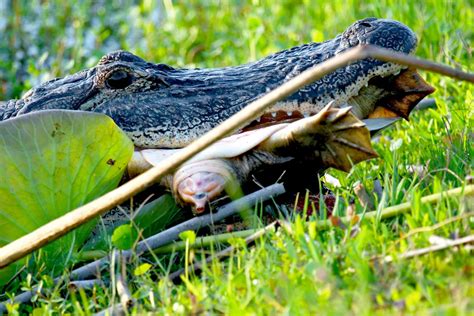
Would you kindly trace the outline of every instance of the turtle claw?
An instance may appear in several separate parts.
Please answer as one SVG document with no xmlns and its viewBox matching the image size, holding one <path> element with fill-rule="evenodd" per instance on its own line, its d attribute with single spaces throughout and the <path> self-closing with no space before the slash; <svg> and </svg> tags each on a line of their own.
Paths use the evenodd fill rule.
<svg viewBox="0 0 474 316">
<path fill-rule="evenodd" d="M 378 156 L 371 146 L 370 133 L 363 122 L 356 118 L 351 112 L 351 107 L 341 108 L 333 108 L 332 102 L 314 116 L 299 120 L 290 124 L 283 129 L 279 130 L 261 144 L 258 149 L 270 151 L 280 155 L 289 155 L 293 156 L 297 153 L 311 152 L 311 158 L 319 158 L 324 167 L 333 167 L 345 171 L 349 171 L 353 164 Z"/>
</svg>

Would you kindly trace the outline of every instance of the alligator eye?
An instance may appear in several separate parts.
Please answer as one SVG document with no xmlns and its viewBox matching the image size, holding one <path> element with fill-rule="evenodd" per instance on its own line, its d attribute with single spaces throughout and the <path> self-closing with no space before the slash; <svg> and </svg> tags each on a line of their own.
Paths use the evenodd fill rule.
<svg viewBox="0 0 474 316">
<path fill-rule="evenodd" d="M 366 27 L 371 27 L 372 25 L 370 23 L 366 22 L 361 22 L 360 25 Z"/>
<path fill-rule="evenodd" d="M 121 89 L 125 88 L 131 84 L 133 80 L 133 76 L 129 73 L 123 70 L 119 70 L 114 72 L 107 78 L 105 82 L 107 87 L 111 88 L 112 89 Z"/>
</svg>

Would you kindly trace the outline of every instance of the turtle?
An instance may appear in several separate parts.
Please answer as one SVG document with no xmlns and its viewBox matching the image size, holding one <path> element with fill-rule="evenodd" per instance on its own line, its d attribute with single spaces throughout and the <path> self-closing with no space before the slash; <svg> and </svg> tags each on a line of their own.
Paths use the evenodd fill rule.
<svg viewBox="0 0 474 316">
<path fill-rule="evenodd" d="M 232 196 L 236 189 L 236 185 L 248 181 L 253 172 L 262 168 L 277 165 L 284 169 L 287 163 L 297 159 L 321 170 L 331 167 L 348 172 L 352 165 L 378 156 L 371 145 L 370 133 L 365 123 L 358 119 L 351 111 L 351 107 L 339 108 L 334 107 L 334 101 L 330 103 L 315 115 L 290 122 L 283 122 L 243 132 L 229 136 L 215 143 L 188 161 L 172 174 L 167 176 L 161 180 L 161 185 L 169 188 L 180 205 L 190 205 L 194 214 L 202 214 L 208 207 L 209 203 L 219 197 L 227 190 L 228 194 Z M 132 176 L 142 172 L 156 165 L 179 150 L 146 149 L 135 152 L 128 166 L 128 173 Z"/>
</svg>

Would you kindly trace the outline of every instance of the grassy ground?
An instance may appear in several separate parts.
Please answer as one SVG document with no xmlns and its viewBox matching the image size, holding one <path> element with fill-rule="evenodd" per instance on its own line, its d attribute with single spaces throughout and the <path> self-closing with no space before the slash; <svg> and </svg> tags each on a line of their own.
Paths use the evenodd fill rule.
<svg viewBox="0 0 474 316">
<path fill-rule="evenodd" d="M 208 312 L 212 314 L 300 314 L 379 313 L 468 314 L 474 312 L 473 260 L 468 248 L 451 249 L 405 260 L 396 258 L 408 250 L 429 246 L 429 237 L 434 235 L 446 238 L 460 237 L 472 234 L 473 222 L 468 219 L 456 221 L 427 232 L 421 232 L 401 241 L 401 237 L 422 227 L 429 227 L 465 212 L 473 211 L 472 202 L 454 199 L 430 206 L 419 204 L 420 197 L 463 185 L 467 176 L 473 173 L 473 89 L 470 85 L 433 74 L 423 74 L 438 91 L 434 94 L 438 108 L 414 113 L 409 122 L 403 122 L 384 132 L 374 145 L 381 158 L 357 165 L 349 174 L 328 171 L 341 182 L 341 188 L 333 188 L 339 197 L 335 214 L 344 215 L 347 205 L 343 204 L 355 198 L 353 186 L 360 182 L 371 192 L 375 178 L 379 179 L 384 187 L 382 198 L 376 200 L 376 209 L 412 200 L 411 213 L 384 221 L 370 220 L 363 222 L 357 235 L 350 238 L 348 231 L 337 227 L 323 230 L 310 221 L 294 220 L 291 234 L 282 230 L 267 235 L 252 248 L 241 247 L 224 263 L 214 262 L 206 268 L 201 276 L 191 276 L 176 286 L 164 280 L 169 268 L 183 266 L 185 257 L 181 252 L 175 256 L 136 258 L 129 268 L 132 276 L 129 282 L 133 295 L 138 300 L 137 311 L 148 310 L 170 314 Z M 90 1 L 75 2 L 34 0 L 3 2 L 0 7 L 0 99 L 18 97 L 31 86 L 50 78 L 63 75 L 94 65 L 103 53 L 120 48 L 127 49 L 149 60 L 179 66 L 213 67 L 243 63 L 304 42 L 326 40 L 341 32 L 356 19 L 371 16 L 396 19 L 410 26 L 419 36 L 419 56 L 472 71 L 472 48 L 474 24 L 472 1 L 408 1 L 401 5 L 394 1 L 256 1 L 249 2 L 207 1 L 178 4 L 171 1 L 116 2 Z M 21 311 L 87 314 L 101 310 L 117 299 L 109 287 L 98 287 L 91 291 L 74 293 L 50 284 L 50 276 L 34 276 L 10 288 L 17 289 L 42 281 L 47 291 L 30 306 L 15 307 Z M 370 259 L 378 255 L 391 255 L 396 259 L 391 263 L 378 264 Z M 146 262 L 153 267 L 139 276 L 133 276 L 134 268 Z M 409 172 L 411 165 L 424 166 L 422 174 Z"/>
</svg>

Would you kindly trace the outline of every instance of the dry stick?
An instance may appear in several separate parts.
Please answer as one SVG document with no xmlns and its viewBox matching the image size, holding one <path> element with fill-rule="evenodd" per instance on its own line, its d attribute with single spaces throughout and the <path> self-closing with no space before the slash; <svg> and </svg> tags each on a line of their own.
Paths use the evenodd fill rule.
<svg viewBox="0 0 474 316">
<path fill-rule="evenodd" d="M 187 245 L 189 249 L 204 248 L 216 243 L 228 243 L 228 241 L 234 238 L 246 238 L 255 233 L 258 229 L 246 229 L 248 230 L 237 231 L 229 233 L 224 233 L 216 235 L 212 235 L 200 237 L 197 237 L 195 243 Z M 177 242 L 171 243 L 153 250 L 153 254 L 163 254 L 186 250 L 186 242 L 184 241 Z"/>
<path fill-rule="evenodd" d="M 130 250 L 121 252 L 126 261 L 134 254 L 139 255 L 147 251 L 152 250 L 167 244 L 178 238 L 181 232 L 189 230 L 197 230 L 202 227 L 204 227 L 221 220 L 247 208 L 249 205 L 253 205 L 258 202 L 267 200 L 272 197 L 285 193 L 284 185 L 280 184 L 275 184 L 255 192 L 219 208 L 217 212 L 193 218 L 148 238 L 138 243 L 134 251 Z M 98 272 L 103 265 L 110 260 L 106 257 L 83 266 L 71 272 L 71 278 L 76 279 L 85 279 Z"/>
<path fill-rule="evenodd" d="M 435 72 L 458 79 L 474 83 L 474 74 L 463 71 L 412 56 L 369 45 L 361 45 L 341 53 L 319 64 L 295 77 L 248 105 L 240 111 L 180 151 L 149 170 L 112 191 L 46 224 L 32 232 L 14 241 L 0 249 L 0 268 L 4 267 L 66 234 L 75 228 L 98 216 L 155 183 L 162 177 L 171 172 L 196 154 L 213 143 L 235 131 L 246 123 L 260 116 L 265 109 L 276 102 L 292 94 L 301 88 L 319 79 L 325 75 L 360 59 L 371 58 Z"/>
<path fill-rule="evenodd" d="M 191 219 L 148 238 L 138 243 L 136 250 L 137 254 L 152 250 L 169 243 L 177 239 L 182 231 L 191 230 L 196 230 L 200 228 L 211 224 L 234 214 L 260 201 L 265 201 L 273 197 L 284 193 L 285 191 L 283 184 L 275 184 L 259 190 L 221 207 L 216 213 L 209 214 Z M 71 276 L 72 279 L 81 280 L 87 279 L 98 272 L 110 259 L 106 257 L 90 263 L 72 271 Z M 25 303 L 30 301 L 31 297 L 38 292 L 37 288 L 23 293 L 13 298 L 13 303 Z M 0 314 L 6 312 L 6 304 L 10 303 L 10 300 L 0 303 Z M 123 251 L 122 255 L 126 261 L 133 253 L 130 249 L 129 251 Z M 60 280 L 56 277 L 55 282 Z"/>
<path fill-rule="evenodd" d="M 389 249 L 388 253 L 391 251 L 395 245 L 399 244 L 401 241 L 406 239 L 416 234 L 423 232 L 429 232 L 440 228 L 456 221 L 471 217 L 474 217 L 474 212 L 467 212 L 469 213 L 464 213 L 445 220 L 441 222 L 431 226 L 423 227 L 416 228 L 410 231 L 406 234 L 401 237 L 396 241 L 394 243 Z"/>
<path fill-rule="evenodd" d="M 465 237 L 453 240 L 446 241 L 446 243 L 435 245 L 429 247 L 418 249 L 413 250 L 405 252 L 397 256 L 398 259 L 405 259 L 414 257 L 422 255 L 441 250 L 456 246 L 463 244 L 474 242 L 474 235 L 470 235 Z M 386 262 L 393 262 L 393 256 L 387 256 L 382 259 Z"/>
<path fill-rule="evenodd" d="M 196 263 L 194 264 L 190 264 L 187 269 L 186 268 L 182 268 L 168 275 L 168 279 L 176 283 L 179 281 L 180 276 L 185 273 L 186 270 L 196 273 L 202 269 L 202 263 Z M 245 239 L 245 243 L 248 245 L 264 235 L 267 232 L 274 229 L 277 222 L 272 222 L 272 223 L 259 230 L 254 231 L 254 233 Z M 95 314 L 95 316 L 108 315 L 106 314 L 112 315 L 115 313 L 123 313 L 126 308 L 121 304 L 115 304 L 102 311 Z M 208 264 L 214 259 L 219 260 L 229 255 L 236 248 L 233 246 L 231 246 L 213 255 L 206 258 L 205 262 Z"/>
<path fill-rule="evenodd" d="M 248 230 L 237 231 L 215 235 L 211 235 L 207 236 L 197 237 L 195 243 L 188 245 L 190 249 L 199 248 L 204 248 L 209 246 L 215 243 L 227 243 L 230 239 L 235 238 L 245 238 L 251 235 L 256 232 L 256 229 L 246 229 Z M 185 249 L 186 245 L 186 241 L 176 241 L 152 250 L 155 255 L 160 254 L 164 254 L 181 251 Z M 100 252 L 90 251 L 93 254 L 89 255 L 89 251 L 85 252 L 86 256 L 81 256 L 81 259 L 86 258 L 86 259 L 81 261 L 90 261 L 99 259 L 107 255 L 106 251 L 101 250 Z M 89 258 L 89 260 L 85 260 Z"/>
<path fill-rule="evenodd" d="M 124 257 L 119 254 L 119 260 L 117 261 L 116 284 L 116 289 L 120 299 L 120 302 L 124 310 L 127 310 L 135 304 L 135 301 L 132 296 L 128 287 L 126 280 L 126 264 L 125 266 L 126 261 Z"/>
<path fill-rule="evenodd" d="M 69 290 L 86 289 L 91 289 L 95 286 L 97 286 L 104 285 L 103 281 L 99 279 L 92 279 L 90 280 L 82 280 L 72 281 L 68 283 L 68 288 Z"/>
<path fill-rule="evenodd" d="M 452 198 L 462 196 L 460 195 L 469 196 L 474 195 L 474 185 L 469 185 L 464 187 L 460 187 L 443 192 L 430 195 L 421 198 L 421 204 L 432 204 L 440 201 L 444 198 Z M 364 214 L 363 217 L 364 219 L 371 218 L 377 218 L 379 215 L 381 219 L 392 217 L 406 212 L 411 209 L 411 202 L 406 202 L 400 204 L 382 209 L 380 213 L 377 211 L 371 211 Z M 317 229 L 326 229 L 333 225 L 330 220 L 324 220 L 322 221 L 318 221 Z M 348 224 L 352 221 L 353 216 L 339 218 L 342 222 Z"/>
<path fill-rule="evenodd" d="M 174 282 L 179 281 L 180 276 L 185 273 L 186 270 L 196 272 L 202 270 L 203 264 L 199 262 L 194 264 L 190 264 L 187 269 L 186 268 L 182 268 L 172 273 L 168 277 L 168 279 Z M 273 231 L 277 223 L 278 222 L 272 222 L 272 223 L 257 231 L 253 234 L 245 239 L 245 243 L 248 245 L 254 241 L 262 236 L 269 231 Z M 217 259 L 219 260 L 227 256 L 236 249 L 234 246 L 230 246 L 217 253 L 206 258 L 205 263 L 208 264 L 212 262 L 212 260 Z"/>
</svg>

